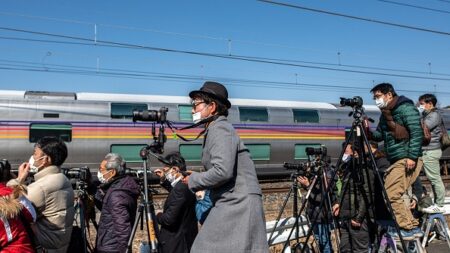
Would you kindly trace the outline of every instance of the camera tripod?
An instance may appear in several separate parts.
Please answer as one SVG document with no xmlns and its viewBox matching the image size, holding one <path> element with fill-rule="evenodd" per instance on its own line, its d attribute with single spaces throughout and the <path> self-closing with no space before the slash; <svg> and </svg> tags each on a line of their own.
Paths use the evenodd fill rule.
<svg viewBox="0 0 450 253">
<path fill-rule="evenodd" d="M 299 218 L 305 207 L 308 200 L 311 196 L 312 191 L 317 187 L 317 184 L 321 184 L 321 189 L 326 189 L 328 185 L 326 173 L 327 175 L 326 168 L 322 168 L 317 171 L 318 173 L 314 174 L 309 184 L 309 187 L 305 196 L 302 201 L 302 204 L 299 211 L 298 209 L 297 195 L 298 193 L 298 186 L 297 177 L 303 175 L 298 171 L 291 174 L 292 185 L 290 190 L 277 217 L 277 221 L 273 230 L 269 238 L 270 243 L 273 234 L 281 216 L 284 211 L 286 205 L 291 193 L 294 192 L 293 215 L 295 218 L 295 222 L 287 238 L 288 238 L 283 247 L 283 252 L 288 246 L 293 232 L 296 231 L 295 237 L 296 239 L 296 247 L 300 246 L 299 243 Z M 322 200 L 326 200 L 328 205 L 327 206 L 328 210 L 331 211 L 331 200 L 329 194 L 325 196 L 323 193 L 324 191 L 322 190 Z M 307 247 L 305 242 L 305 246 L 301 247 L 304 251 Z M 317 217 L 315 217 L 314 224 L 316 221 Z M 294 164 L 296 166 L 300 166 L 302 165 Z M 328 212 L 324 212 L 325 215 Z M 335 239 L 338 239 L 337 235 Z M 333 225 L 336 226 L 336 224 Z"/>
<path fill-rule="evenodd" d="M 77 241 L 74 243 L 81 243 L 82 252 L 86 253 L 95 251 L 88 241 L 87 232 L 90 229 L 86 225 L 91 220 L 96 230 L 98 228 L 97 224 L 95 220 L 95 215 L 91 217 L 86 217 L 86 208 L 88 199 L 88 195 L 85 183 L 80 184 L 75 191 L 76 197 L 74 209 L 75 209 L 75 214 L 74 219 L 76 224 L 79 224 L 79 228 L 80 232 L 81 242 Z M 68 252 L 72 252 L 73 250 L 77 251 L 81 245 L 73 245 L 77 249 L 70 247 Z M 71 233 L 78 235 L 77 231 Z"/>
<path fill-rule="evenodd" d="M 372 169 L 380 184 L 383 182 L 378 168 L 376 164 L 374 155 L 371 150 L 366 131 L 367 127 L 365 114 L 362 105 L 362 98 L 361 103 L 352 105 L 353 112 L 351 114 L 353 115 L 354 119 L 349 135 L 344 144 L 344 148 L 341 152 L 336 167 L 340 168 L 342 162 L 342 158 L 344 154 L 345 148 L 353 139 L 353 144 L 355 144 L 355 140 L 359 140 L 361 151 L 360 149 L 360 153 L 364 155 L 359 158 L 365 160 L 362 162 L 366 165 L 369 165 L 369 161 Z M 381 192 L 389 212 L 393 218 L 396 230 L 399 236 L 402 247 L 406 251 L 408 250 L 402 236 L 400 232 L 400 228 L 394 214 L 393 209 L 387 195 L 384 185 L 381 185 Z M 336 169 L 333 174 L 330 186 L 327 190 L 327 195 L 335 186 L 335 180 L 338 170 Z M 313 224 L 310 228 L 306 237 L 306 241 L 308 241 L 316 224 Z M 322 199 L 319 209 L 323 209 L 324 201 L 325 199 Z M 363 147 L 368 147 L 366 152 Z M 364 167 L 368 170 L 368 166 Z M 370 185 L 371 182 L 366 182 Z M 367 170 L 365 173 L 369 173 Z M 302 253 L 305 251 L 302 249 Z"/>
<path fill-rule="evenodd" d="M 129 240 L 127 246 L 127 253 L 132 251 L 132 245 L 139 222 L 141 222 L 141 231 L 143 227 L 143 220 L 146 219 L 147 229 L 147 235 L 151 253 L 158 253 L 159 251 L 158 239 L 157 239 L 159 231 L 158 230 L 158 226 L 155 220 L 155 211 L 153 203 L 153 197 L 154 190 L 148 187 L 147 167 L 147 163 L 150 154 L 158 157 L 149 150 L 151 146 L 147 146 L 141 150 L 140 155 L 143 161 L 143 173 L 144 181 L 142 186 L 141 195 L 142 200 L 138 207 L 136 216 Z"/>
</svg>

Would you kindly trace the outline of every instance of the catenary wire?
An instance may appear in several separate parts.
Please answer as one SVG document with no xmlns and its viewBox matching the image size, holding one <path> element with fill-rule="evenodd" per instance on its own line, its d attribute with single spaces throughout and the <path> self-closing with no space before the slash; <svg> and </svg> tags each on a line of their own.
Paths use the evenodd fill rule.
<svg viewBox="0 0 450 253">
<path fill-rule="evenodd" d="M 409 78 L 431 80 L 449 81 L 450 78 L 443 78 L 427 76 L 420 76 L 396 74 L 391 73 L 377 72 L 337 68 L 318 66 L 314 66 L 303 64 L 284 62 L 277 61 L 272 59 L 258 59 L 237 55 L 233 55 L 210 53 L 195 51 L 182 50 L 134 44 L 102 40 L 97 40 L 81 37 L 57 34 L 20 29 L 5 27 L 0 27 L 1 30 L 46 36 L 54 37 L 73 40 L 78 40 L 92 43 L 85 43 L 89 46 L 99 46 L 103 45 L 135 49 L 147 50 L 194 55 L 218 58 L 260 63 L 305 68 L 323 70 L 345 72 L 350 73 L 379 75 L 395 77 Z"/>
<path fill-rule="evenodd" d="M 303 6 L 286 3 L 268 0 L 256 0 L 262 2 L 269 4 L 276 5 L 298 9 L 306 11 L 314 12 L 324 14 L 341 17 L 351 19 L 369 22 L 396 27 L 425 32 L 449 36 L 450 32 L 441 31 L 418 27 L 407 25 L 395 23 L 379 20 L 369 18 L 361 17 L 345 14 L 334 12 L 318 9 L 306 7 Z"/>
</svg>

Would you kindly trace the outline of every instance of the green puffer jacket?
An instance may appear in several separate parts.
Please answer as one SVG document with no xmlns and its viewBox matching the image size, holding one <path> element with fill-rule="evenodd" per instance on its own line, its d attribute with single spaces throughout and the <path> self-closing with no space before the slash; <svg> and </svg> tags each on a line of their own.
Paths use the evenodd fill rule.
<svg viewBox="0 0 450 253">
<path fill-rule="evenodd" d="M 409 99 L 401 95 L 398 99 L 396 104 L 391 111 L 393 118 L 396 123 L 405 127 L 409 134 L 409 139 L 403 140 L 396 140 L 391 132 L 390 132 L 383 114 L 380 117 L 379 123 L 376 131 L 372 132 L 372 139 L 378 141 L 384 141 L 385 150 L 387 157 L 391 164 L 401 159 L 409 158 L 416 161 L 420 157 L 422 156 L 422 148 L 423 132 L 420 121 L 420 115 L 412 100 Z"/>
</svg>

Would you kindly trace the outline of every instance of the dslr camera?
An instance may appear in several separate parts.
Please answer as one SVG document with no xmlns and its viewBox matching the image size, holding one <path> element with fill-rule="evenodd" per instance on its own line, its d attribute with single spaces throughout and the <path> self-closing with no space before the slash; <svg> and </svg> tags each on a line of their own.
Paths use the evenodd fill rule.
<svg viewBox="0 0 450 253">
<path fill-rule="evenodd" d="M 144 170 L 142 168 L 138 169 L 125 168 L 125 174 L 136 178 L 140 180 L 143 179 L 144 175 Z M 152 177 L 152 171 L 148 170 L 150 171 L 147 171 L 147 176 L 148 178 Z"/>
<path fill-rule="evenodd" d="M 11 171 L 11 166 L 8 160 L 6 159 L 1 159 L 0 162 L 0 170 L 3 171 L 8 170 L 6 171 Z"/>
<path fill-rule="evenodd" d="M 165 123 L 167 120 L 167 116 L 168 108 L 164 107 L 162 107 L 158 110 L 134 110 L 133 113 L 133 122 L 140 121 L 154 122 L 161 123 Z"/>
<path fill-rule="evenodd" d="M 310 171 L 307 165 L 308 164 L 300 163 L 289 163 L 285 162 L 283 165 L 284 168 L 288 170 L 296 170 L 295 177 L 300 176 L 309 177 L 310 175 Z"/>
<path fill-rule="evenodd" d="M 356 96 L 352 98 L 347 98 L 341 97 L 340 100 L 340 104 L 343 108 L 343 106 L 358 107 L 362 107 L 363 105 L 363 100 L 360 96 Z"/>
<path fill-rule="evenodd" d="M 86 194 L 88 188 L 90 183 L 91 177 L 91 173 L 89 167 L 85 166 L 86 167 L 74 168 L 62 168 L 61 170 L 64 175 L 69 179 L 72 185 L 72 188 L 77 191 L 77 195 L 81 196 L 85 194 Z"/>
<path fill-rule="evenodd" d="M 327 148 L 324 146 L 323 146 L 319 148 L 310 147 L 306 147 L 305 149 L 305 153 L 309 156 L 307 157 L 312 156 L 317 155 L 315 156 L 320 156 L 324 157 L 327 156 Z"/>
<path fill-rule="evenodd" d="M 77 179 L 83 181 L 85 181 L 89 180 L 91 175 L 89 167 L 85 166 L 87 167 L 75 168 L 62 168 L 62 172 L 67 178 L 72 179 Z"/>
<path fill-rule="evenodd" d="M 10 175 L 11 171 L 11 166 L 8 160 L 6 159 L 1 159 L 0 162 L 0 174 L 4 181 Z"/>
</svg>

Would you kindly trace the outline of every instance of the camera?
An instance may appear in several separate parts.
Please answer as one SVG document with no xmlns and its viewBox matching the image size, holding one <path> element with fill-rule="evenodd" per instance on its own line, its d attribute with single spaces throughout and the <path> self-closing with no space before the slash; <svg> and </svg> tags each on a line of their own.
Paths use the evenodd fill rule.
<svg viewBox="0 0 450 253">
<path fill-rule="evenodd" d="M 134 110 L 133 113 L 133 122 L 140 121 L 147 121 L 161 123 L 165 123 L 167 120 L 167 116 L 168 108 L 164 107 L 162 107 L 158 110 Z"/>
<path fill-rule="evenodd" d="M 327 156 L 327 148 L 324 146 L 323 146 L 319 148 L 310 147 L 306 147 L 305 150 L 305 152 L 308 156 L 319 155 L 323 157 Z"/>
<path fill-rule="evenodd" d="M 363 99 L 359 96 L 356 96 L 352 98 L 347 98 L 341 97 L 340 100 L 340 105 L 343 106 L 358 107 L 362 107 L 363 103 Z"/>
<path fill-rule="evenodd" d="M 91 175 L 89 167 L 82 167 L 80 168 L 63 168 L 61 169 L 63 174 L 68 178 L 71 179 L 78 179 L 85 182 L 89 180 Z"/>
<path fill-rule="evenodd" d="M 139 179 L 142 179 L 144 175 L 144 171 L 141 167 L 141 169 L 137 169 L 125 168 L 125 174 L 128 175 L 132 176 Z M 152 172 L 151 171 L 147 171 L 147 177 L 151 177 L 152 176 Z"/>
<path fill-rule="evenodd" d="M 308 165 L 303 163 L 290 163 L 284 162 L 283 167 L 288 170 L 296 170 L 295 176 L 309 176 L 309 174 L 310 174 L 308 169 Z"/>
<path fill-rule="evenodd" d="M 89 167 L 85 166 L 86 167 L 74 168 L 61 168 L 62 173 L 68 178 L 77 197 L 82 198 L 84 198 L 88 193 L 88 189 L 90 186 L 91 177 L 91 173 Z"/>
<path fill-rule="evenodd" d="M 0 162 L 0 171 L 3 176 L 4 173 L 8 173 L 9 174 L 11 170 L 11 166 L 8 160 L 6 159 L 1 159 Z"/>
</svg>

